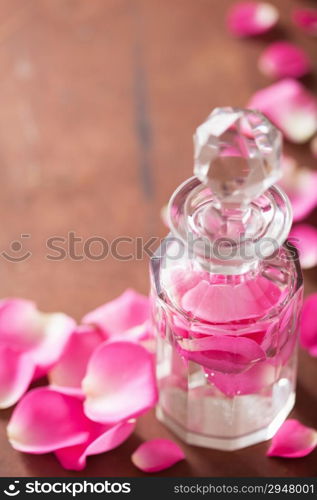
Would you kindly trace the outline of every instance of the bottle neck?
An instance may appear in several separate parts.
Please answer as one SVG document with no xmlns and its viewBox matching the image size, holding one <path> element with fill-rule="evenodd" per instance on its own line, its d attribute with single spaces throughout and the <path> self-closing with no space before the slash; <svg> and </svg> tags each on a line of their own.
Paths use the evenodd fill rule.
<svg viewBox="0 0 317 500">
<path fill-rule="evenodd" d="M 272 187 L 246 207 L 242 207 L 236 205 L 228 206 L 223 209 L 209 188 L 200 183 L 198 179 L 193 177 L 180 186 L 175 192 L 170 200 L 169 209 L 170 228 L 174 237 L 181 240 L 184 245 L 189 257 L 197 260 L 203 269 L 215 274 L 224 275 L 237 275 L 256 271 L 259 267 L 262 260 L 274 254 L 284 242 L 289 232 L 292 220 L 290 204 L 285 194 L 278 187 Z"/>
</svg>

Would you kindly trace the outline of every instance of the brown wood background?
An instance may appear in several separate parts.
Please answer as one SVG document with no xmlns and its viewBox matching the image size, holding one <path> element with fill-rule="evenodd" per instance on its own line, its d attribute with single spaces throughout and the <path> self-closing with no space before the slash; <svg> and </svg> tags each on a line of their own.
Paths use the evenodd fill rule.
<svg viewBox="0 0 317 500">
<path fill-rule="evenodd" d="M 257 57 L 268 41 L 285 37 L 298 41 L 312 56 L 316 55 L 316 42 L 291 25 L 290 13 L 293 6 L 317 4 L 306 0 L 271 0 L 280 8 L 281 25 L 274 33 L 256 40 L 234 40 L 224 29 L 224 16 L 232 0 L 0 0 L 0 158 L 1 180 L 0 204 L 1 214 L 0 249 L 16 259 L 31 250 L 31 257 L 16 264 L 0 256 L 1 296 L 20 296 L 35 299 L 43 310 L 63 310 L 79 319 L 84 313 L 119 294 L 128 286 L 145 293 L 148 289 L 148 260 L 124 262 L 109 258 L 102 261 L 65 259 L 61 261 L 48 261 L 45 243 L 50 236 L 66 237 L 70 230 L 83 239 L 98 235 L 111 240 L 119 236 L 163 236 L 166 231 L 158 214 L 176 186 L 192 173 L 192 132 L 213 107 L 221 105 L 244 106 L 253 91 L 269 83 L 256 69 Z M 64 472 L 52 455 L 39 456 L 23 455 L 12 450 L 6 439 L 5 428 L 11 411 L 0 412 L 0 476 L 124 476 L 143 475 L 130 463 L 130 455 L 142 440 L 172 435 L 149 414 L 140 419 L 136 433 L 122 447 L 108 454 L 89 458 L 87 470 L 79 474 Z M 188 460 L 160 474 L 176 476 L 311 476 L 317 473 L 317 450 L 308 457 L 294 460 L 265 458 L 266 443 L 229 453 L 184 446 Z M 297 402 L 294 415 L 306 424 L 317 427 L 317 360 L 301 352 Z M 307 145 L 288 148 L 303 164 L 314 167 Z M 304 275 L 307 293 L 316 289 L 317 272 L 313 270 Z M 316 90 L 316 72 L 306 80 L 307 85 Z M 83 243 L 78 243 L 77 252 L 82 252 Z M 30 238 L 21 238 L 21 234 L 30 234 Z M 130 250 L 122 245 L 121 252 Z"/>
</svg>

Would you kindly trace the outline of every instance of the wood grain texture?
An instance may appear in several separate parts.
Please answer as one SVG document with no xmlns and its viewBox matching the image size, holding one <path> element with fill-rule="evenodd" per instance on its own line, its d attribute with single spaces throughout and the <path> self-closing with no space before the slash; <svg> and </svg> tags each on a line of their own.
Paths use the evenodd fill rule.
<svg viewBox="0 0 317 500">
<path fill-rule="evenodd" d="M 58 261 L 47 260 L 46 239 L 53 236 L 65 237 L 72 231 L 84 240 L 96 235 L 111 240 L 119 236 L 141 237 L 163 236 L 165 232 L 158 213 L 176 186 L 192 173 L 192 132 L 213 107 L 225 105 L 244 106 L 252 92 L 269 83 L 256 69 L 257 57 L 268 41 L 282 36 L 298 41 L 311 55 L 316 54 L 316 41 L 295 29 L 290 23 L 290 12 L 293 6 L 314 4 L 303 0 L 272 0 L 281 12 L 280 28 L 272 34 L 253 41 L 232 39 L 225 30 L 224 19 L 230 0 L 0 0 L 0 118 L 1 218 L 0 249 L 17 257 L 30 250 L 32 257 L 17 264 L 0 257 L 1 296 L 20 296 L 35 299 L 43 310 L 63 310 L 79 319 L 89 310 L 114 297 L 131 285 L 145 294 L 148 289 L 148 263 L 147 259 L 125 262 L 109 258 L 99 261 L 66 259 Z M 23 455 L 13 451 L 7 441 L 5 429 L 11 411 L 0 412 L 0 476 L 124 476 L 143 475 L 130 463 L 130 455 L 141 441 L 154 437 L 174 437 L 150 414 L 141 418 L 135 434 L 120 448 L 104 455 L 89 458 L 87 469 L 81 473 L 65 473 L 52 455 L 39 456 Z M 262 444 L 230 454 L 183 445 L 188 459 L 160 475 L 185 476 L 310 476 L 317 474 L 316 451 L 306 458 L 293 460 L 267 459 L 264 454 L 268 444 Z M 301 352 L 297 403 L 293 414 L 305 424 L 317 427 L 317 360 Z M 314 167 L 307 148 L 286 146 L 303 164 Z M 305 274 L 307 292 L 316 290 L 317 270 Z M 316 66 L 314 75 L 306 80 L 308 86 L 316 91 Z M 19 252 L 9 247 L 15 240 L 24 244 Z M 77 252 L 81 253 L 83 243 L 78 242 Z M 316 213 L 309 218 L 312 223 L 316 220 Z M 21 238 L 21 234 L 29 234 L 30 238 Z"/>
</svg>

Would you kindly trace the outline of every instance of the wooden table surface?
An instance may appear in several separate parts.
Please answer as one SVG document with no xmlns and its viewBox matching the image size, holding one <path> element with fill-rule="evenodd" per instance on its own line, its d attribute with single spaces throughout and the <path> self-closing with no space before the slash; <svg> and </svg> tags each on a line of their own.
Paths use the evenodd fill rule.
<svg viewBox="0 0 317 500">
<path fill-rule="evenodd" d="M 257 57 L 268 41 L 284 36 L 296 40 L 313 56 L 316 42 L 290 25 L 290 11 L 293 6 L 314 4 L 303 0 L 271 0 L 280 8 L 281 22 L 275 33 L 256 40 L 234 40 L 225 30 L 224 17 L 231 0 L 0 0 L 0 119 L 1 217 L 0 248 L 1 296 L 20 296 L 36 300 L 43 311 L 63 310 L 79 319 L 92 308 L 118 295 L 129 286 L 147 294 L 148 286 L 148 259 L 124 262 L 111 258 L 100 260 L 82 258 L 84 241 L 97 235 L 110 241 L 119 236 L 141 237 L 162 236 L 167 232 L 160 219 L 160 210 L 178 184 L 192 173 L 192 132 L 213 107 L 227 105 L 244 106 L 253 92 L 270 82 L 256 70 Z M 110 453 L 89 458 L 86 470 L 79 474 L 64 472 L 52 455 L 36 456 L 21 454 L 12 450 L 6 438 L 5 428 L 10 414 L 10 410 L 0 412 L 0 476 L 126 476 L 143 475 L 130 463 L 130 455 L 141 441 L 151 438 L 173 436 L 150 414 L 140 418 L 136 432 L 122 447 Z M 317 450 L 306 458 L 291 460 L 265 458 L 266 443 L 235 452 L 223 452 L 185 446 L 187 460 L 160 474 L 168 476 L 312 476 L 317 472 Z M 317 361 L 301 351 L 300 358 L 297 402 L 293 415 L 306 424 L 317 428 Z M 67 255 L 64 260 L 54 261 L 47 259 L 46 240 L 53 236 L 66 237 L 70 231 L 81 238 L 76 247 L 77 261 Z M 287 146 L 287 150 L 303 164 L 314 167 L 307 146 Z M 306 292 L 316 289 L 317 269 L 305 274 Z M 304 82 L 316 90 L 316 72 Z M 16 261 L 28 251 L 33 255 L 18 262 L 8 261 L 3 252 Z M 122 246 L 122 253 L 130 250 Z"/>
</svg>

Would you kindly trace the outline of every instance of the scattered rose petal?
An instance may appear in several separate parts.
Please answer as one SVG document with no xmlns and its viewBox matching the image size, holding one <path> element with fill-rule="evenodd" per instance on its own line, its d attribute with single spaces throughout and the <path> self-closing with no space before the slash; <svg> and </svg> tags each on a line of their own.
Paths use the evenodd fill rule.
<svg viewBox="0 0 317 500">
<path fill-rule="evenodd" d="M 20 351 L 24 351 L 32 348 L 38 344 L 42 339 L 43 335 L 43 327 L 42 316 L 38 311 L 34 302 L 22 299 L 6 299 L 0 302 L 0 342 L 5 343 L 13 349 Z"/>
<path fill-rule="evenodd" d="M 112 426 L 102 424 L 91 421 L 84 415 L 82 398 L 60 392 L 51 388 L 43 387 L 29 392 L 20 402 L 14 411 L 8 426 L 8 436 L 13 447 L 19 451 L 36 454 L 54 452 L 63 467 L 72 470 L 81 470 L 86 466 L 86 457 L 108 451 L 118 446 L 128 438 L 135 428 L 135 420 L 117 423 Z"/>
<path fill-rule="evenodd" d="M 292 18 L 293 18 L 294 23 L 308 33 L 312 35 L 317 35 L 317 9 L 298 8 L 294 10 Z"/>
<path fill-rule="evenodd" d="M 2 363 L 0 378 L 0 406 L 7 407 L 17 402 L 29 385 L 32 380 L 44 375 L 58 361 L 64 350 L 70 336 L 75 326 L 74 319 L 60 313 L 47 314 L 40 312 L 32 301 L 21 299 L 6 299 L 0 302 L 0 340 Z M 7 358 L 3 353 L 8 352 Z"/>
<path fill-rule="evenodd" d="M 178 341 L 180 353 L 184 358 L 200 364 L 206 368 L 226 373 L 239 373 L 247 369 L 251 363 L 255 363 L 265 359 L 265 354 L 262 348 L 253 340 L 239 336 L 234 337 L 229 335 L 223 336 L 211 336 L 195 339 L 183 339 Z"/>
<path fill-rule="evenodd" d="M 288 77 L 292 77 L 296 78 L 301 77 L 310 72 L 311 68 L 311 64 L 309 58 L 303 49 L 292 43 L 285 41 L 279 41 L 271 44 L 264 50 L 259 59 L 259 70 L 265 75 L 272 78 L 277 79 Z"/>
<path fill-rule="evenodd" d="M 267 452 L 267 456 L 275 456 L 289 458 L 293 458 L 304 457 L 313 451 L 317 445 L 317 431 L 311 428 L 305 426 L 295 419 L 287 419 L 282 425 L 272 440 L 271 446 Z"/>
<path fill-rule="evenodd" d="M 84 407 L 86 415 L 92 420 L 107 424 L 134 417 L 146 411 L 156 403 L 157 394 L 152 355 L 143 347 L 132 342 L 121 341 L 119 342 L 106 342 L 97 348 L 90 359 L 85 377 L 82 384 L 83 391 L 86 397 Z"/>
<path fill-rule="evenodd" d="M 156 345 L 155 338 L 151 324 L 150 319 L 141 324 L 127 330 L 119 336 L 116 336 L 115 340 L 118 341 L 124 340 L 123 341 L 135 342 L 139 343 L 149 351 L 154 354 Z"/>
<path fill-rule="evenodd" d="M 290 242 L 298 249 L 300 262 L 303 269 L 307 269 L 313 267 L 317 265 L 317 229 L 307 224 L 300 224 L 293 226 L 289 236 Z"/>
<path fill-rule="evenodd" d="M 122 341 L 120 340 L 131 341 L 140 342 L 148 339 L 152 337 L 153 335 L 151 331 L 150 321 L 148 320 L 143 323 L 139 325 L 133 327 L 129 329 L 124 332 L 119 336 L 114 339 L 117 341 Z"/>
<path fill-rule="evenodd" d="M 229 11 L 227 19 L 227 25 L 230 32 L 237 37 L 244 37 L 262 34 L 270 30 L 277 23 L 279 15 L 277 9 L 271 4 L 264 2 L 252 2 L 239 2 L 233 5 Z"/>
<path fill-rule="evenodd" d="M 317 292 L 305 299 L 303 306 L 301 318 L 301 327 L 300 340 L 302 347 L 308 350 L 311 355 L 317 357 L 317 310 Z"/>
<path fill-rule="evenodd" d="M 77 325 L 74 320 L 68 316 L 62 313 L 54 313 L 50 314 L 40 313 L 43 327 L 41 342 L 32 349 L 29 352 L 34 362 L 38 368 L 42 370 L 43 374 L 46 374 L 49 369 L 58 361 L 67 345 L 69 339 Z"/>
<path fill-rule="evenodd" d="M 314 135 L 317 130 L 317 101 L 314 95 L 305 88 L 301 83 L 296 80 L 288 78 L 280 81 L 270 86 L 256 92 L 248 103 L 248 107 L 256 109 L 264 113 L 282 131 L 286 138 L 295 143 L 303 143 L 307 141 Z"/>
<path fill-rule="evenodd" d="M 293 211 L 293 218 L 295 222 L 304 218 L 317 206 L 317 172 L 307 168 L 297 166 L 296 162 L 293 158 L 284 156 L 282 160 L 283 176 L 279 183 L 288 196 L 291 202 Z"/>
<path fill-rule="evenodd" d="M 25 395 L 14 410 L 8 426 L 8 433 L 9 441 L 16 450 L 24 452 L 39 454 L 56 450 L 58 448 L 80 444 L 85 442 L 89 435 L 89 421 L 84 414 L 81 399 L 77 397 L 60 393 L 52 389 L 44 387 L 32 390 Z"/>
<path fill-rule="evenodd" d="M 132 289 L 128 289 L 121 295 L 115 299 L 99 307 L 85 316 L 82 321 L 83 324 L 97 326 L 100 330 L 104 332 L 106 338 L 117 336 L 136 326 L 144 323 L 149 318 L 150 312 L 150 306 L 148 297 L 138 293 Z"/>
<path fill-rule="evenodd" d="M 172 466 L 185 458 L 185 456 L 181 448 L 175 443 L 166 439 L 155 439 L 142 443 L 131 456 L 131 460 L 135 466 L 144 472 L 151 473 L 162 471 Z"/>
<path fill-rule="evenodd" d="M 113 426 L 108 426 L 97 424 L 95 423 L 91 430 L 88 440 L 83 444 L 59 449 L 55 451 L 55 455 L 63 467 L 68 470 L 81 470 L 85 468 L 86 464 L 86 460 L 88 456 L 99 454 L 112 450 L 122 444 L 132 433 L 135 427 L 135 420 L 130 420 L 130 421 L 119 423 Z"/>
<path fill-rule="evenodd" d="M 0 409 L 8 408 L 17 402 L 27 389 L 33 378 L 35 367 L 27 355 L 25 355 L 11 349 L 10 347 L 0 344 Z"/>
<path fill-rule="evenodd" d="M 56 313 L 48 314 L 38 311 L 33 302 L 21 299 L 8 299 L 1 302 L 0 311 L 0 342 L 20 352 L 28 352 L 34 363 L 40 367 L 45 367 L 51 365 L 58 360 L 76 324 L 73 319 L 61 313 Z"/>
<path fill-rule="evenodd" d="M 52 385 L 57 387 L 81 392 L 81 384 L 86 372 L 88 362 L 94 350 L 104 341 L 104 337 L 101 331 L 89 326 L 82 326 L 75 329 L 59 361 L 49 373 L 49 380 Z"/>
</svg>

